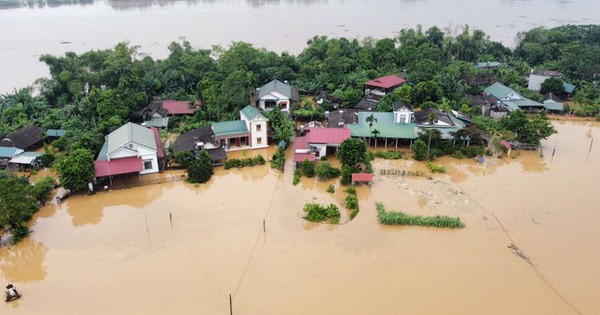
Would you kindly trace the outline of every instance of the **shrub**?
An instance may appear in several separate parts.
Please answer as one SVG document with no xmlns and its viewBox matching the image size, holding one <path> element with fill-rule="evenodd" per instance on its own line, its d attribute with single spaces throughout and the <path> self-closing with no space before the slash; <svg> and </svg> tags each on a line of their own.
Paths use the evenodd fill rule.
<svg viewBox="0 0 600 315">
<path fill-rule="evenodd" d="M 50 152 L 46 152 L 40 156 L 41 162 L 41 166 L 44 167 L 50 167 L 53 162 L 55 161 L 56 157 L 55 155 Z"/>
<path fill-rule="evenodd" d="M 304 212 L 306 212 L 304 219 L 314 222 L 321 222 L 326 221 L 335 224 L 339 224 L 340 214 L 339 209 L 335 204 L 331 204 L 326 207 L 316 203 L 309 203 L 304 206 Z"/>
<path fill-rule="evenodd" d="M 310 178 L 315 176 L 315 168 L 313 163 L 305 159 L 301 164 L 301 170 L 303 175 Z"/>
<path fill-rule="evenodd" d="M 341 184 L 344 185 L 348 185 L 351 183 L 352 179 L 352 171 L 350 167 L 343 165 L 341 171 Z"/>
<path fill-rule="evenodd" d="M 11 242 L 13 245 L 17 243 L 26 237 L 30 234 L 30 230 L 28 226 L 25 222 L 23 222 L 18 225 L 17 226 L 12 228 L 11 231 L 12 236 L 11 237 Z"/>
<path fill-rule="evenodd" d="M 31 192 L 34 198 L 38 201 L 42 203 L 43 203 L 47 200 L 50 195 L 50 194 L 54 188 L 54 180 L 53 178 L 48 176 L 41 180 L 35 183 L 31 188 Z"/>
<path fill-rule="evenodd" d="M 374 157 L 385 159 L 400 159 L 403 157 L 401 152 L 395 151 L 377 151 L 374 153 Z"/>
<path fill-rule="evenodd" d="M 356 190 L 355 188 L 351 186 L 352 187 L 348 187 L 345 191 L 346 192 L 349 194 L 356 195 Z"/>
<path fill-rule="evenodd" d="M 213 167 L 213 163 L 207 151 L 203 150 L 198 154 L 197 158 L 190 162 L 188 166 L 188 181 L 191 183 L 205 183 L 210 179 L 214 172 Z"/>
<path fill-rule="evenodd" d="M 428 162 L 427 161 L 426 166 L 432 173 L 445 173 L 446 170 L 444 166 L 440 165 L 436 165 L 431 162 Z"/>
<path fill-rule="evenodd" d="M 350 215 L 350 219 L 353 220 L 359 212 L 359 209 L 357 208 L 353 210 L 352 211 Z"/>
<path fill-rule="evenodd" d="M 181 151 L 175 155 L 173 160 L 175 162 L 183 167 L 187 168 L 188 167 L 190 162 L 193 158 L 191 152 L 189 151 Z"/>
<path fill-rule="evenodd" d="M 233 167 L 242 168 L 248 166 L 264 165 L 266 162 L 262 155 L 259 155 L 253 158 L 231 159 L 227 160 L 224 164 L 224 168 L 226 169 L 235 168 Z"/>
<path fill-rule="evenodd" d="M 427 159 L 427 145 L 424 141 L 420 140 L 415 140 L 411 146 L 411 150 L 412 150 L 414 155 L 413 156 L 416 160 L 423 161 Z"/>
<path fill-rule="evenodd" d="M 330 163 L 326 162 L 322 162 L 317 164 L 315 168 L 315 173 L 318 179 L 323 180 L 331 179 L 340 176 L 341 172 L 339 169 L 332 167 Z"/>
<path fill-rule="evenodd" d="M 293 181 L 293 185 L 297 185 L 300 182 L 301 174 L 299 170 L 295 170 L 294 172 Z"/>
<path fill-rule="evenodd" d="M 278 149 L 273 155 L 270 161 L 270 164 L 271 168 L 277 169 L 281 171 L 283 171 L 285 163 L 285 150 L 281 148 L 278 148 Z"/>
<path fill-rule="evenodd" d="M 387 225 L 402 225 L 425 226 L 443 228 L 462 228 L 465 226 L 458 217 L 439 216 L 427 217 L 410 215 L 400 212 L 386 211 L 385 206 L 381 203 L 376 203 L 376 207 L 379 223 Z"/>
<path fill-rule="evenodd" d="M 355 194 L 348 194 L 345 200 L 346 202 L 346 208 L 349 209 L 358 209 L 358 200 Z"/>
<path fill-rule="evenodd" d="M 459 150 L 457 150 L 453 153 L 453 157 L 459 159 L 465 158 L 464 157 L 463 153 Z"/>
<path fill-rule="evenodd" d="M 331 185 L 328 185 L 327 190 L 328 193 L 334 193 L 335 191 L 335 186 L 333 184 L 329 184 Z"/>
</svg>

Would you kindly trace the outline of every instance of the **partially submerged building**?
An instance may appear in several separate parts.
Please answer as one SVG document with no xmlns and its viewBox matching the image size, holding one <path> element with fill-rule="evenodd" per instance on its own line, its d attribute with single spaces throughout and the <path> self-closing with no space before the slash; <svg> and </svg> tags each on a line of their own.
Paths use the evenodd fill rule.
<svg viewBox="0 0 600 315">
<path fill-rule="evenodd" d="M 250 105 L 243 108 L 240 112 L 240 120 L 219 122 L 213 124 L 212 127 L 215 139 L 227 151 L 233 150 L 267 148 L 268 146 L 268 119 L 256 108 Z"/>
<path fill-rule="evenodd" d="M 497 82 L 485 89 L 484 93 L 489 96 L 496 98 L 497 102 L 505 106 L 509 111 L 513 111 L 519 109 L 526 111 L 538 111 L 546 109 L 545 105 L 541 103 L 528 99 L 524 97 L 514 90 L 498 82 Z"/>
<path fill-rule="evenodd" d="M 215 138 L 215 135 L 211 126 L 203 127 L 191 130 L 180 135 L 176 140 L 171 147 L 172 150 L 175 155 L 188 150 L 192 155 L 192 157 L 196 157 L 201 150 L 206 150 L 212 160 L 214 165 L 220 165 L 228 158 L 225 150 Z"/>
<path fill-rule="evenodd" d="M 312 161 L 323 158 L 330 154 L 335 154 L 335 153 L 343 141 L 350 138 L 351 134 L 350 130 L 345 128 L 310 128 L 305 131 L 305 135 L 295 139 L 294 148 L 294 160 L 296 163 L 300 163 L 305 160 Z"/>
<path fill-rule="evenodd" d="M 157 128 L 150 129 L 130 122 L 124 125 L 107 135 L 103 146 L 95 162 L 95 177 L 111 177 L 117 175 L 136 173 L 141 175 L 160 172 L 164 167 L 164 152 Z"/>
</svg>

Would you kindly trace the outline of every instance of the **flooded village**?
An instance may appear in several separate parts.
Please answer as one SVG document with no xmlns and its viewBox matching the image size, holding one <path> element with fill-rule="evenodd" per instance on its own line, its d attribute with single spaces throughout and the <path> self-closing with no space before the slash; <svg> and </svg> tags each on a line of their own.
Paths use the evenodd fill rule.
<svg viewBox="0 0 600 315">
<path fill-rule="evenodd" d="M 204 49 L 185 39 L 170 43 L 166 57 L 156 60 L 133 43 L 121 42 L 111 48 L 35 56 L 50 74 L 27 87 L 0 95 L 0 284 L 7 289 L 0 313 L 13 314 L 469 314 L 596 314 L 600 308 L 596 290 L 600 285 L 599 220 L 600 188 L 600 62 L 600 25 L 566 25 L 557 28 L 531 27 L 517 34 L 515 47 L 508 47 L 477 28 L 463 26 L 460 31 L 408 25 L 386 39 L 335 34 L 311 37 L 297 54 L 275 52 L 244 42 Z M 190 3 L 189 12 L 202 8 L 245 16 L 243 8 L 251 5 L 254 14 L 296 7 L 302 17 L 325 5 L 335 10 L 341 3 L 235 1 Z M 0 18 L 10 12 L 49 12 L 54 3 L 0 2 Z M 138 16 L 115 1 L 91 2 L 80 9 L 121 8 L 119 15 Z M 180 2 L 157 2 L 166 15 L 187 16 Z M 153 17 L 155 3 L 140 2 L 140 8 Z M 339 15 L 360 9 L 356 3 L 347 2 Z M 498 4 L 504 10 L 522 8 L 523 4 Z"/>
<path fill-rule="evenodd" d="M 173 182 L 71 197 L 60 204 L 50 203 L 38 212 L 32 222 L 33 235 L 13 247 L 0 249 L 2 280 L 17 283 L 26 296 L 13 304 L 4 305 L 4 310 L 16 314 L 197 313 L 228 313 L 228 294 L 232 294 L 235 314 L 298 314 L 433 313 L 456 314 L 475 313 L 504 314 L 508 313 L 591 314 L 598 306 L 594 290 L 600 280 L 597 269 L 600 257 L 593 249 L 600 235 L 594 224 L 597 220 L 599 156 L 598 150 L 586 157 L 590 138 L 599 136 L 600 124 L 593 122 L 559 121 L 554 123 L 560 133 L 545 141 L 543 158 L 534 152 L 520 152 L 515 158 L 489 159 L 484 163 L 448 158 L 438 161 L 448 168 L 447 174 L 433 175 L 433 179 L 378 175 L 377 170 L 392 168 L 426 171 L 421 162 L 401 160 L 374 160 L 375 181 L 371 186 L 357 186 L 361 212 L 353 221 L 334 226 L 303 221 L 302 205 L 311 201 L 342 203 L 341 189 L 333 195 L 326 193 L 326 183 L 306 178 L 294 187 L 289 170 L 283 174 L 266 166 L 229 170 L 219 169 L 205 186 Z M 416 214 L 460 216 L 468 228 L 458 230 L 381 226 L 376 220 L 375 201 Z M 525 260 L 507 246 L 516 245 L 529 259 Z M 557 142 L 554 159 L 550 151 Z M 255 152 L 268 155 L 267 148 Z M 287 168 L 294 167 L 289 158 Z"/>
</svg>

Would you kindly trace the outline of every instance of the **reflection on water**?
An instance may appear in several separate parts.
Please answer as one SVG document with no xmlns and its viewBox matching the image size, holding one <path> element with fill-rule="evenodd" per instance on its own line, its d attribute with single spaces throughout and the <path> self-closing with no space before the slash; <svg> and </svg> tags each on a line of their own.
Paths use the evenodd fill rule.
<svg viewBox="0 0 600 315">
<path fill-rule="evenodd" d="M 44 280 L 47 274 L 44 264 L 45 259 L 48 248 L 42 242 L 37 240 L 32 237 L 28 237 L 15 246 L 8 248 L 0 247 L 0 269 L 8 282 L 21 283 Z"/>
</svg>

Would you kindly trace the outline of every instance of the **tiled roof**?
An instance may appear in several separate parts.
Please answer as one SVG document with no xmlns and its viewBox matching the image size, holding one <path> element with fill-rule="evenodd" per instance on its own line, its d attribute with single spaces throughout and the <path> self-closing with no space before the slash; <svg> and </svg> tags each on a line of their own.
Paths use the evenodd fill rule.
<svg viewBox="0 0 600 315">
<path fill-rule="evenodd" d="M 246 123 L 242 120 L 237 120 L 235 121 L 227 121 L 214 123 L 212 126 L 213 131 L 216 137 L 229 136 L 248 134 L 249 132 Z"/>
<path fill-rule="evenodd" d="M 94 166 L 95 170 L 95 177 L 100 177 L 139 172 L 143 171 L 143 163 L 142 159 L 135 157 L 128 157 L 126 158 L 122 158 L 116 159 L 109 161 L 104 160 L 104 161 L 99 160 L 95 162 Z"/>
<path fill-rule="evenodd" d="M 383 88 L 389 88 L 403 83 L 407 81 L 406 80 L 399 77 L 400 76 L 394 75 L 390 75 L 382 77 L 366 82 L 365 85 L 373 86 Z"/>
<path fill-rule="evenodd" d="M 258 99 L 259 99 L 272 92 L 276 92 L 285 96 L 294 101 L 299 101 L 299 95 L 298 90 L 290 85 L 275 79 L 261 87 L 258 92 Z"/>
<path fill-rule="evenodd" d="M 502 99 L 511 93 L 519 94 L 517 92 L 510 88 L 498 82 L 497 82 L 485 89 L 485 92 L 497 99 L 500 100 Z"/>
</svg>

